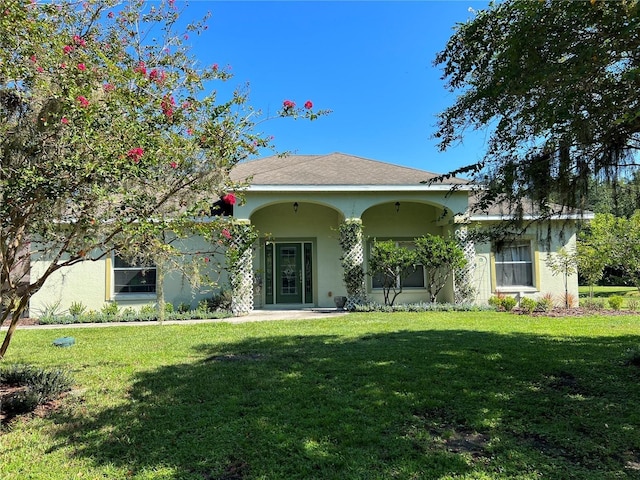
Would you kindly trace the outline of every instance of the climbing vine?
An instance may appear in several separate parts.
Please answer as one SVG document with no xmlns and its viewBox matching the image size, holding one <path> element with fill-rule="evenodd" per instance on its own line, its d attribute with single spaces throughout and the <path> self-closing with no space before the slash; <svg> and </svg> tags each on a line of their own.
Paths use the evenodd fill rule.
<svg viewBox="0 0 640 480">
<path fill-rule="evenodd" d="M 366 299 L 365 275 L 363 265 L 362 224 L 360 219 L 349 219 L 340 224 L 339 229 L 339 242 L 343 252 L 341 259 L 343 270 L 343 278 L 347 292 L 347 298 L 346 309 L 352 309 L 356 305 L 364 303 Z"/>
</svg>

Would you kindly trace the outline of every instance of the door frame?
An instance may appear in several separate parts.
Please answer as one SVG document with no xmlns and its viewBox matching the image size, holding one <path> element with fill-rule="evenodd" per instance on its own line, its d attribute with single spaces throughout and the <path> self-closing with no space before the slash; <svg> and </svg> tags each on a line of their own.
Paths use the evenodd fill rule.
<svg viewBox="0 0 640 480">
<path fill-rule="evenodd" d="M 316 250 L 316 243 L 315 239 L 299 238 L 293 239 L 280 239 L 263 242 L 261 248 L 262 264 L 264 275 L 264 284 L 263 293 L 264 305 L 269 307 L 284 306 L 288 307 L 295 306 L 309 307 L 316 305 L 317 286 L 317 276 L 316 267 L 317 263 Z M 276 259 L 277 245 L 283 244 L 295 244 L 300 246 L 300 259 L 302 270 L 303 285 L 302 286 L 302 303 L 298 303 L 278 302 L 277 296 L 278 280 L 276 273 L 277 269 Z"/>
</svg>

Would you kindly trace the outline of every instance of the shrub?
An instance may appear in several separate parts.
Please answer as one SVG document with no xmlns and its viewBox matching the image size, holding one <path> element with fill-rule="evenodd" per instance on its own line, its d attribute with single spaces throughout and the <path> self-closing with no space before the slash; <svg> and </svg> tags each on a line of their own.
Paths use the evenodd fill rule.
<svg viewBox="0 0 640 480">
<path fill-rule="evenodd" d="M 581 306 L 586 309 L 591 311 L 598 310 L 604 308 L 604 299 L 600 298 L 585 298 L 580 300 Z"/>
<path fill-rule="evenodd" d="M 448 303 L 436 303 L 426 302 L 406 304 L 401 304 L 390 306 L 372 302 L 370 303 L 354 305 L 351 311 L 360 312 L 431 312 L 466 311 L 488 311 L 495 310 L 495 308 L 467 303 L 454 304 Z"/>
<path fill-rule="evenodd" d="M 76 317 L 82 315 L 86 312 L 86 306 L 80 301 L 74 302 L 76 301 L 72 302 L 69 308 L 69 314 L 72 316 Z"/>
<path fill-rule="evenodd" d="M 636 298 L 631 298 L 627 300 L 627 308 L 631 311 L 637 311 L 640 307 L 640 300 Z"/>
<path fill-rule="evenodd" d="M 621 309 L 624 300 L 622 296 L 616 295 L 615 295 L 608 298 L 608 304 L 610 308 L 617 311 Z"/>
<path fill-rule="evenodd" d="M 213 295 L 210 299 L 206 300 L 207 311 L 230 311 L 232 302 L 232 294 L 230 290 L 221 290 L 221 291 Z"/>
<path fill-rule="evenodd" d="M 489 305 L 494 307 L 498 310 L 510 311 L 516 306 L 517 302 L 515 298 L 510 296 L 506 296 L 500 293 L 499 293 L 491 297 L 490 297 L 488 301 Z"/>
<path fill-rule="evenodd" d="M 143 315 L 155 315 L 156 313 L 156 308 L 154 304 L 147 304 L 145 305 L 144 305 L 140 308 L 139 313 Z"/>
<path fill-rule="evenodd" d="M 32 411 L 38 406 L 56 398 L 61 394 L 71 388 L 72 381 L 68 374 L 62 370 L 47 370 L 27 365 L 11 365 L 0 369 L 0 384 L 24 388 L 9 396 L 5 396 L 0 404 L 0 408 L 3 414 L 10 417 Z"/>
<path fill-rule="evenodd" d="M 554 306 L 553 296 L 547 293 L 543 295 L 540 299 L 537 300 L 536 306 L 536 310 L 544 312 L 549 312 L 553 310 Z"/>
<path fill-rule="evenodd" d="M 166 302 L 164 307 L 165 313 L 173 313 L 174 311 L 174 306 L 172 303 L 168 302 Z"/>
<path fill-rule="evenodd" d="M 531 313 L 536 309 L 537 303 L 533 298 L 527 297 L 525 297 L 520 300 L 520 309 L 524 312 L 529 314 Z"/>
<path fill-rule="evenodd" d="M 114 316 L 118 315 L 119 311 L 119 307 L 117 303 L 116 301 L 112 302 L 105 303 L 101 309 L 100 313 L 107 316 Z"/>
<path fill-rule="evenodd" d="M 503 299 L 505 298 L 503 294 L 498 293 L 497 295 L 491 296 L 488 300 L 488 304 L 491 306 L 496 307 L 494 308 L 499 309 L 501 308 Z"/>
<path fill-rule="evenodd" d="M 508 312 L 512 310 L 517 305 L 517 301 L 514 297 L 510 296 L 507 296 L 503 298 L 502 303 L 502 308 L 506 311 Z"/>
<path fill-rule="evenodd" d="M 46 323 L 55 321 L 55 318 L 64 314 L 64 311 L 60 307 L 61 301 L 59 300 L 54 302 L 45 304 L 43 306 L 37 313 L 40 323 Z"/>
<path fill-rule="evenodd" d="M 183 302 L 181 302 L 178 307 L 177 310 L 179 313 L 185 313 L 190 311 L 191 309 L 190 304 Z"/>
</svg>

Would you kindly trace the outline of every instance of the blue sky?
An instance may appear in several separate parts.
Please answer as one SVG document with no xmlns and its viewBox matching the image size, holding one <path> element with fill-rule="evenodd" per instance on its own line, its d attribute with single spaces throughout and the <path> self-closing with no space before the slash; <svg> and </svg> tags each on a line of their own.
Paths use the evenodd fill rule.
<svg viewBox="0 0 640 480">
<path fill-rule="evenodd" d="M 275 137 L 278 151 L 291 150 L 301 154 L 324 154 L 336 151 L 434 172 L 444 172 L 477 161 L 482 155 L 484 134 L 469 136 L 463 144 L 443 153 L 438 152 L 433 135 L 438 112 L 454 102 L 455 96 L 444 88 L 440 69 L 432 66 L 436 53 L 442 50 L 456 23 L 465 21 L 472 16 L 469 9 L 481 9 L 488 3 L 472 0 L 424 1 L 306 1 L 243 1 L 225 2 L 193 1 L 178 3 L 187 18 L 198 18 L 210 10 L 209 28 L 202 36 L 190 38 L 195 56 L 205 64 L 229 65 L 234 76 L 229 82 L 233 87 L 249 83 L 250 104 L 266 113 L 277 111 L 285 98 L 294 101 L 300 106 L 310 99 L 316 109 L 331 109 L 333 113 L 314 122 L 278 119 L 260 124 L 260 130 Z"/>
</svg>

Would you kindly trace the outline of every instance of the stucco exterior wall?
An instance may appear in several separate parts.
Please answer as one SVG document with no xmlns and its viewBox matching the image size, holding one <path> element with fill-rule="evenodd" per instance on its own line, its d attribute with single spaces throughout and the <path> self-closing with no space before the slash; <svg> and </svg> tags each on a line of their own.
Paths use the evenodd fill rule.
<svg viewBox="0 0 640 480">
<path fill-rule="evenodd" d="M 532 246 L 534 287 L 500 287 L 496 286 L 495 255 L 491 243 L 476 244 L 476 265 L 474 283 L 477 293 L 477 303 L 486 304 L 489 298 L 499 292 L 504 294 L 513 296 L 518 300 L 523 297 L 529 297 L 537 299 L 546 294 L 553 295 L 556 305 L 564 304 L 565 284 L 564 274 L 554 275 L 546 263 L 549 256 L 557 253 L 560 248 L 564 247 L 570 251 L 575 251 L 576 243 L 575 224 L 572 222 L 556 221 L 551 223 L 551 228 L 547 223 L 527 228 L 521 238 L 530 241 Z M 568 277 L 568 292 L 577 302 L 578 296 L 578 275 L 572 275 Z"/>
<path fill-rule="evenodd" d="M 113 294 L 112 261 L 110 254 L 104 258 L 95 261 L 87 260 L 70 267 L 62 268 L 49 277 L 42 289 L 33 296 L 30 303 L 30 315 L 37 316 L 48 307 L 58 304 L 61 312 L 66 311 L 73 302 L 81 302 L 89 310 L 99 311 L 105 304 L 115 301 L 120 307 L 137 309 L 144 305 L 155 304 L 157 299 L 155 294 Z M 204 287 L 194 290 L 181 273 L 175 271 L 166 273 L 164 281 L 165 301 L 171 303 L 176 307 L 181 303 L 187 303 L 194 309 L 201 299 L 211 297 L 213 291 L 211 287 Z M 184 252 L 198 252 L 207 251 L 210 247 L 200 238 L 194 237 L 180 242 L 175 246 Z M 226 282 L 226 274 L 219 275 L 218 263 L 224 264 L 224 257 L 212 257 L 203 268 L 212 278 L 219 279 L 219 285 L 224 286 Z M 39 258 L 33 258 L 31 266 L 31 278 L 40 278 L 48 262 Z"/>
<path fill-rule="evenodd" d="M 51 275 L 47 280 L 41 290 L 30 299 L 29 315 L 37 317 L 44 311 L 58 304 L 60 312 L 66 311 L 73 302 L 81 302 L 90 309 L 97 310 L 105 303 L 106 271 L 107 262 L 105 258 L 94 261 L 88 260 L 67 268 L 62 268 Z M 31 263 L 31 280 L 40 279 L 50 262 L 45 259 L 34 257 Z"/>
</svg>

